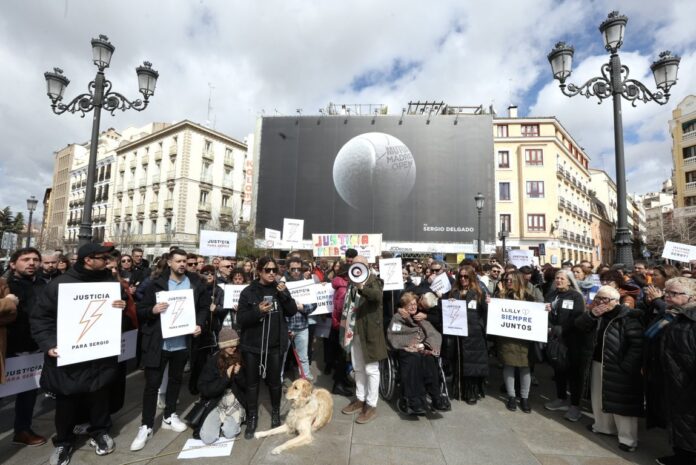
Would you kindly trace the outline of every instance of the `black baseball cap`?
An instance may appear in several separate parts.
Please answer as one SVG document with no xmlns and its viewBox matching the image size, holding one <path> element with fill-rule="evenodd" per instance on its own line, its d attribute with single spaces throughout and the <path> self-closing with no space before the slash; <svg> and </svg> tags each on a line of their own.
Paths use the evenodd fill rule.
<svg viewBox="0 0 696 465">
<path fill-rule="evenodd" d="M 78 260 L 83 262 L 85 258 L 91 256 L 98 254 L 110 253 L 114 251 L 114 246 L 106 246 L 95 243 L 89 243 L 80 247 L 78 251 Z"/>
<path fill-rule="evenodd" d="M 521 267 L 517 270 L 523 274 L 531 274 L 533 271 L 531 267 L 526 265 Z"/>
</svg>

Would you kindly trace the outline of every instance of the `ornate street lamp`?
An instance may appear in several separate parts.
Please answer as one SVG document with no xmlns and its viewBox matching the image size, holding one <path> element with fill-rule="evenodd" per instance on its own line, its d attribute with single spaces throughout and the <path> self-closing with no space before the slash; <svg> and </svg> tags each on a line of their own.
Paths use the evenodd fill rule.
<svg viewBox="0 0 696 465">
<path fill-rule="evenodd" d="M 29 217 L 27 233 L 26 242 L 26 247 L 30 247 L 31 245 L 32 224 L 33 214 L 36 208 L 38 203 L 38 199 L 37 199 L 32 195 L 27 201 L 27 209 L 29 212 Z"/>
<path fill-rule="evenodd" d="M 484 195 L 479 192 L 474 197 L 476 207 L 478 214 L 478 225 L 477 229 L 478 233 L 477 246 L 477 252 L 478 256 L 477 258 L 480 264 L 481 258 L 481 215 L 484 205 L 485 199 Z"/>
<path fill-rule="evenodd" d="M 677 74 L 680 58 L 668 51 L 660 53 L 659 58 L 651 67 L 658 90 L 653 93 L 642 83 L 634 79 L 629 79 L 629 68 L 621 63 L 618 53 L 624 39 L 624 33 L 628 18 L 613 10 L 599 28 L 603 38 L 606 50 L 610 52 L 610 60 L 600 68 L 602 76 L 594 77 L 580 86 L 564 83 L 570 75 L 572 67 L 573 47 L 560 41 L 548 55 L 554 78 L 560 81 L 560 88 L 564 95 L 571 97 L 579 94 L 587 98 L 596 97 L 601 102 L 609 97 L 613 98 L 613 108 L 616 174 L 618 209 L 618 221 L 615 239 L 616 252 L 615 263 L 621 263 L 632 269 L 633 265 L 632 248 L 632 240 L 627 221 L 626 188 L 621 97 L 631 102 L 632 106 L 637 106 L 637 101 L 647 102 L 652 100 L 663 106 L 668 102 L 670 88 L 677 82 Z"/>
<path fill-rule="evenodd" d="M 44 73 L 47 86 L 47 94 L 51 101 L 51 107 L 54 113 L 59 114 L 66 112 L 74 113 L 80 112 L 82 117 L 93 110 L 93 119 L 84 208 L 78 237 L 80 246 L 92 240 L 92 208 L 94 197 L 93 189 L 96 176 L 96 162 L 98 143 L 100 119 L 102 108 L 114 115 L 117 110 L 123 111 L 130 109 L 141 111 L 148 107 L 149 99 L 154 93 L 159 73 L 152 69 L 152 64 L 146 61 L 143 65 L 136 68 L 139 90 L 144 99 L 131 101 L 121 94 L 111 90 L 112 85 L 110 81 L 105 78 L 104 70 L 109 67 L 112 55 L 115 48 L 108 40 L 107 36 L 101 35 L 91 41 L 93 56 L 93 63 L 99 68 L 95 78 L 88 86 L 88 92 L 79 95 L 67 104 L 62 103 L 64 92 L 70 81 L 63 75 L 63 71 L 59 68 L 54 68 L 53 72 Z"/>
</svg>

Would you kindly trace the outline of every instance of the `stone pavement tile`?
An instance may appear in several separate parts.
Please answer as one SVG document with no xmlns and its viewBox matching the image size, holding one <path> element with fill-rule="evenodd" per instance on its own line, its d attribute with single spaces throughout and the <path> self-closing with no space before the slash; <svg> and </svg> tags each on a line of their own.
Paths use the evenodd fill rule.
<svg viewBox="0 0 696 465">
<path fill-rule="evenodd" d="M 436 443 L 435 437 L 431 423 L 427 418 L 421 417 L 410 417 L 402 419 L 397 416 L 379 416 L 371 422 L 363 425 L 355 424 L 352 441 L 353 444 L 367 444 L 371 445 L 433 448 Z"/>
<path fill-rule="evenodd" d="M 424 464 L 433 465 L 446 465 L 444 457 L 438 448 L 418 448 L 396 447 L 354 444 L 351 450 L 350 465 L 372 465 L 376 464 L 391 465 L 420 465 Z"/>
<path fill-rule="evenodd" d="M 554 455 L 538 455 L 536 456 L 542 465 L 629 465 L 634 462 L 629 462 L 618 457 L 590 457 L 576 456 Z"/>
</svg>

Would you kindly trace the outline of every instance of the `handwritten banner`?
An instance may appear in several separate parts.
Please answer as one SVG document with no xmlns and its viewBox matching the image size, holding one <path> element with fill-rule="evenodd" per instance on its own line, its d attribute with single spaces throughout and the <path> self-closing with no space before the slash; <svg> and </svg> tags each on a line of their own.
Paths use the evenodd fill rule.
<svg viewBox="0 0 696 465">
<path fill-rule="evenodd" d="M 58 367 L 106 357 L 119 355 L 121 351 L 121 327 L 122 309 L 113 307 L 113 302 L 121 299 L 121 287 L 119 282 L 97 282 L 93 283 L 62 283 L 58 286 L 57 327 L 57 349 L 59 356 L 57 360 Z"/>
<path fill-rule="evenodd" d="M 487 334 L 519 339 L 542 342 L 547 342 L 548 330 L 548 312 L 546 312 L 544 303 L 511 300 L 505 299 L 491 299 L 488 309 Z"/>
<path fill-rule="evenodd" d="M 156 299 L 158 303 L 168 303 L 169 305 L 165 312 L 160 314 L 162 333 L 163 339 L 184 335 L 192 334 L 195 330 L 196 324 L 195 306 L 193 292 L 192 288 L 183 290 L 167 291 L 157 292 Z"/>
<path fill-rule="evenodd" d="M 350 248 L 357 250 L 359 255 L 367 257 L 369 263 L 374 263 L 377 257 L 381 255 L 382 247 L 382 234 L 312 234 L 312 247 L 314 257 L 341 257 L 345 255 L 345 251 Z"/>
<path fill-rule="evenodd" d="M 441 301 L 442 313 L 443 334 L 459 336 L 468 336 L 467 305 L 466 301 L 462 300 L 453 300 L 445 299 Z"/>
</svg>

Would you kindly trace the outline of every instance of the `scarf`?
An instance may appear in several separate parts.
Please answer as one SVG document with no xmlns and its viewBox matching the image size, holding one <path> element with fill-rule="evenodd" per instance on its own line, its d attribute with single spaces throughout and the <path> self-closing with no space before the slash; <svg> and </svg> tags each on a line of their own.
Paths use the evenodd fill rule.
<svg viewBox="0 0 696 465">
<path fill-rule="evenodd" d="M 357 290 L 353 285 L 350 285 L 344 301 L 339 331 L 339 340 L 345 352 L 350 354 L 351 347 L 354 337 L 356 318 L 356 310 L 359 305 L 361 297 L 358 295 Z"/>
<path fill-rule="evenodd" d="M 654 339 L 659 333 L 675 319 L 675 314 L 672 310 L 668 310 L 661 318 L 654 323 L 648 327 L 644 334 L 646 338 L 650 339 Z"/>
</svg>

